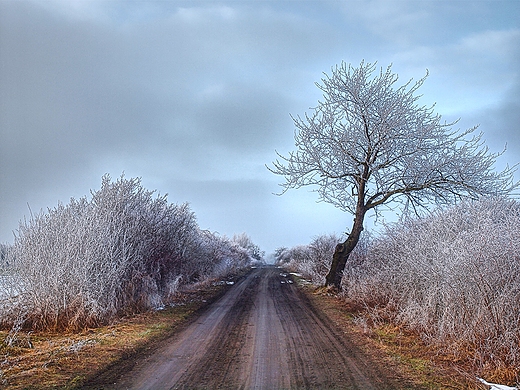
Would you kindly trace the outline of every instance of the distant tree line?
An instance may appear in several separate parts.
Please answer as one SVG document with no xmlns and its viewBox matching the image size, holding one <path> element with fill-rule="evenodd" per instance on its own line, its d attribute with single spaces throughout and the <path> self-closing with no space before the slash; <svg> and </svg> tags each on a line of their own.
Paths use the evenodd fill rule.
<svg viewBox="0 0 520 390">
<path fill-rule="evenodd" d="M 231 239 L 199 228 L 195 215 L 188 204 L 170 204 L 166 197 L 144 189 L 139 178 L 127 179 L 123 176 L 114 181 L 106 174 L 102 179 L 101 190 L 91 191 L 91 196 L 75 199 L 21 221 L 13 246 L 0 246 L 0 254 L 4 277 L 0 284 L 0 325 L 4 327 L 42 329 L 77 329 L 109 323 L 121 316 L 166 305 L 181 286 L 218 277 L 262 259 L 263 254 L 247 235 L 243 234 Z"/>
</svg>

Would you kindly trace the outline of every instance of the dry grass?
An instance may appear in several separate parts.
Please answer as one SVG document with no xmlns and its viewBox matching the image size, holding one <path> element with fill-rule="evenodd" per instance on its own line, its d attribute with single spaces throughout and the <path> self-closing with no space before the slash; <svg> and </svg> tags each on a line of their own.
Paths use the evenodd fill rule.
<svg viewBox="0 0 520 390">
<path fill-rule="evenodd" d="M 130 367 L 137 356 L 141 356 L 153 348 L 156 344 L 188 322 L 189 318 L 219 296 L 226 287 L 205 285 L 199 290 L 179 295 L 176 305 L 161 311 L 146 313 L 122 319 L 113 325 L 92 329 L 87 329 L 78 333 L 21 332 L 16 335 L 16 341 L 10 347 L 3 343 L 0 347 L 0 388 L 13 389 L 71 389 L 83 387 L 90 379 L 102 376 L 112 378 L 118 375 L 117 369 L 110 370 L 111 367 Z M 7 335 L 5 331 L 0 333 L 0 339 L 4 340 Z"/>
</svg>

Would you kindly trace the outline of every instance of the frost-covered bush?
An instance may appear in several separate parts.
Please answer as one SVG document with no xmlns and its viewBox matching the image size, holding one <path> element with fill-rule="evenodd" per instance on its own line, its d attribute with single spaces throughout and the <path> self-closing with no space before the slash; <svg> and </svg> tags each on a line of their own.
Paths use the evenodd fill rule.
<svg viewBox="0 0 520 390">
<path fill-rule="evenodd" d="M 219 277 L 250 265 L 252 262 L 257 260 L 254 253 L 251 252 L 251 246 L 258 248 L 247 235 L 241 233 L 240 237 L 246 238 L 240 242 L 236 242 L 235 237 L 231 239 L 206 230 L 202 231 L 199 232 L 185 247 L 185 256 L 190 260 L 183 263 L 182 273 L 189 282 L 195 282 L 211 278 Z"/>
<path fill-rule="evenodd" d="M 341 237 L 334 234 L 316 236 L 310 244 L 296 246 L 292 248 L 280 248 L 276 250 L 275 255 L 276 263 L 292 271 L 300 273 L 304 277 L 317 285 L 323 285 L 325 282 L 325 277 L 329 270 L 336 245 L 341 242 Z M 349 264 L 359 262 L 360 257 L 362 257 L 365 246 L 365 238 L 363 238 L 358 246 L 351 255 L 349 259 Z"/>
<path fill-rule="evenodd" d="M 470 354 L 477 364 L 518 365 L 520 359 L 520 204 L 512 200 L 498 198 L 464 202 L 447 210 L 436 212 L 425 218 L 410 219 L 387 228 L 385 232 L 371 244 L 366 261 L 350 269 L 344 280 L 344 285 L 349 298 L 369 307 L 377 308 L 378 313 L 420 332 L 427 341 L 449 348 L 451 352 Z"/>
<path fill-rule="evenodd" d="M 9 249 L 9 246 L 5 244 L 0 244 L 0 269 L 5 267 L 7 262 L 7 253 Z"/>
<path fill-rule="evenodd" d="M 313 278 L 310 271 L 307 266 L 307 265 L 312 263 L 307 245 L 299 245 L 294 247 L 290 248 L 283 247 L 279 248 L 275 251 L 275 261 L 277 265 L 282 266 L 287 269 L 294 272 L 299 272 L 305 277 L 309 279 Z"/>
<path fill-rule="evenodd" d="M 13 283 L 10 281 L 11 277 L 9 267 L 9 262 L 12 261 L 12 246 L 5 244 L 0 244 L 0 302 L 7 297 L 12 296 L 15 292 L 13 289 Z"/>
<path fill-rule="evenodd" d="M 71 199 L 68 205 L 61 205 L 21 222 L 14 244 L 9 252 L 11 281 L 17 288 L 18 293 L 0 303 L 0 317 L 4 326 L 22 322 L 29 328 L 77 328 L 107 323 L 124 314 L 132 313 L 158 306 L 174 294 L 180 283 L 191 283 L 209 276 L 222 266 L 223 259 L 212 257 L 214 246 L 233 247 L 214 235 L 200 230 L 194 214 L 187 204 L 169 204 L 165 196 L 158 196 L 142 187 L 140 179 L 126 179 L 122 176 L 113 183 L 107 174 L 102 180 L 101 190 L 91 192 L 91 198 Z M 229 256 L 225 261 L 231 264 L 248 262 L 239 256 Z"/>
<path fill-rule="evenodd" d="M 231 239 L 214 235 L 211 238 L 209 247 L 212 251 L 210 256 L 215 259 L 218 266 L 214 269 L 213 274 L 216 277 L 224 275 L 250 265 L 254 263 L 263 262 L 263 252 L 259 251 L 259 247 L 253 243 L 250 237 L 243 233 L 238 236 L 236 235 Z M 237 236 L 241 238 L 240 240 L 237 240 Z"/>
<path fill-rule="evenodd" d="M 231 241 L 237 246 L 244 249 L 251 258 L 257 261 L 262 262 L 265 256 L 265 252 L 261 250 L 259 246 L 255 244 L 249 236 L 244 233 L 240 233 L 242 234 L 234 235 Z"/>
<path fill-rule="evenodd" d="M 398 323 L 416 331 L 423 336 L 424 340 L 460 357 L 470 358 L 476 366 L 489 368 L 516 367 L 520 364 L 520 202 L 502 198 L 489 198 L 478 201 L 466 201 L 445 210 L 439 210 L 424 218 L 409 218 L 385 228 L 376 238 L 364 235 L 347 263 L 342 283 L 344 296 L 357 307 L 366 308 L 372 319 L 386 320 Z M 311 244 L 279 249 L 274 253 L 278 264 L 300 273 L 318 285 L 323 284 L 339 237 L 331 235 L 316 237 Z"/>
</svg>

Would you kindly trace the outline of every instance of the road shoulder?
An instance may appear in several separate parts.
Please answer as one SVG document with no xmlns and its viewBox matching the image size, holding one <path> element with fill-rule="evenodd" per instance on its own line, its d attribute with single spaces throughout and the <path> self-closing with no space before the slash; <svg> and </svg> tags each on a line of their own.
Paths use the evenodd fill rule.
<svg viewBox="0 0 520 390">
<path fill-rule="evenodd" d="M 208 283 L 183 292 L 178 296 L 173 305 L 164 309 L 125 317 L 113 324 L 96 328 L 85 329 L 81 332 L 63 332 L 57 333 L 20 331 L 17 335 L 17 343 L 9 347 L 3 342 L 0 346 L 0 387 L 14 390 L 23 389 L 54 389 L 58 388 L 73 389 L 106 389 L 131 368 L 135 363 L 155 350 L 167 339 L 179 332 L 193 321 L 232 286 L 216 281 L 217 283 Z M 0 336 L 3 340 L 8 332 L 2 331 Z M 242 276 L 236 274 L 235 279 Z"/>
<path fill-rule="evenodd" d="M 447 362 L 441 363 L 436 361 L 431 349 L 423 343 L 419 336 L 405 331 L 395 326 L 387 324 L 382 324 L 368 326 L 367 321 L 348 305 L 344 299 L 312 286 L 298 283 L 301 290 L 314 307 L 325 316 L 355 345 L 367 355 L 383 370 L 383 374 L 400 385 L 401 389 L 427 389 L 431 390 L 452 389 L 474 389 L 479 388 L 472 383 L 471 378 L 461 372 Z"/>
</svg>

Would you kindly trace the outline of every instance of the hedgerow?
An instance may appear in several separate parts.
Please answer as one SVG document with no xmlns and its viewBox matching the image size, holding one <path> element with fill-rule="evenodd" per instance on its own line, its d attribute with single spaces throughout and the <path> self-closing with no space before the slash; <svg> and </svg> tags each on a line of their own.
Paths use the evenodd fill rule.
<svg viewBox="0 0 520 390">
<path fill-rule="evenodd" d="M 164 305 L 174 294 L 180 285 L 198 282 L 228 272 L 233 268 L 247 266 L 252 260 L 251 254 L 235 242 L 199 228 L 195 216 L 188 204 L 170 204 L 166 197 L 144 189 L 139 178 L 126 179 L 122 176 L 114 182 L 105 174 L 99 191 L 91 191 L 90 197 L 82 197 L 35 215 L 21 222 L 13 245 L 3 251 L 5 276 L 2 285 L 5 291 L 0 302 L 0 324 L 4 327 L 40 329 L 77 329 L 109 323 L 122 316 Z"/>
<path fill-rule="evenodd" d="M 425 217 L 408 218 L 388 226 L 367 244 L 361 254 L 347 264 L 342 283 L 344 296 L 357 307 L 364 307 L 371 318 L 395 323 L 417 333 L 428 343 L 449 354 L 472 364 L 476 369 L 503 370 L 519 375 L 520 348 L 520 203 L 514 200 L 499 198 L 489 198 L 478 201 L 467 201 L 446 209 L 436 211 Z M 315 282 L 322 284 L 325 271 L 323 256 L 331 261 L 332 255 L 330 247 L 318 256 L 312 254 L 311 246 L 280 251 L 278 260 L 308 273 Z M 314 267 L 315 271 L 306 272 Z"/>
</svg>

